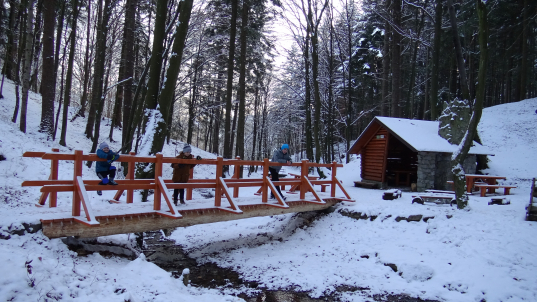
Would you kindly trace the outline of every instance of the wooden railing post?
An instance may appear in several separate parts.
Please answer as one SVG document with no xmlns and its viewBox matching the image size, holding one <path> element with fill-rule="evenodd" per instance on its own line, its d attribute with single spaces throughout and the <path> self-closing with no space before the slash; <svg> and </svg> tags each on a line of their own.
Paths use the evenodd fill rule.
<svg viewBox="0 0 537 302">
<path fill-rule="evenodd" d="M 81 150 L 75 150 L 74 170 L 73 175 L 73 184 L 77 182 L 77 177 L 82 176 L 82 167 L 83 161 L 82 163 L 83 151 Z M 73 190 L 72 209 L 72 216 L 80 216 L 81 208 L 81 200 L 79 195 L 78 194 L 77 190 Z"/>
<path fill-rule="evenodd" d="M 217 159 L 216 175 L 215 180 L 216 185 L 215 186 L 215 207 L 220 207 L 221 205 L 221 194 L 222 196 L 220 181 L 219 183 L 219 178 L 222 177 L 223 169 L 223 158 L 219 156 Z"/>
<path fill-rule="evenodd" d="M 307 191 L 306 178 L 307 180 L 308 172 L 308 163 L 309 161 L 305 159 L 303 159 L 301 165 L 301 176 L 300 181 L 301 179 L 300 190 L 300 199 L 303 200 L 305 199 L 305 195 Z"/>
<path fill-rule="evenodd" d="M 186 200 L 192 200 L 192 193 L 193 189 L 191 188 L 187 188 L 186 191 Z M 193 179 L 193 169 L 189 169 L 189 179 Z"/>
<path fill-rule="evenodd" d="M 332 176 L 331 193 L 330 197 L 335 197 L 336 191 L 337 181 L 336 177 L 337 173 L 337 165 L 336 161 L 333 161 L 332 166 Z"/>
<path fill-rule="evenodd" d="M 154 210 L 156 211 L 160 211 L 161 209 L 161 193 L 162 193 L 158 185 L 158 177 L 163 175 L 162 174 L 162 161 L 163 157 L 162 153 L 157 153 L 156 155 L 155 170 L 155 179 L 154 200 Z"/>
<path fill-rule="evenodd" d="M 237 162 L 234 166 L 234 173 L 235 179 L 239 179 L 240 177 L 240 169 L 241 167 Z M 233 188 L 233 198 L 235 198 L 239 197 L 239 187 L 237 186 Z M 236 160 L 238 161 L 241 159 L 240 156 L 236 156 Z"/>
<path fill-rule="evenodd" d="M 128 167 L 127 178 L 131 180 L 133 180 L 135 177 L 135 168 L 136 162 L 132 161 L 128 163 Z M 127 203 L 133 203 L 133 196 L 134 190 L 130 189 L 131 190 L 127 190 Z M 136 153 L 131 151 L 129 154 L 130 156 L 134 156 L 137 154 Z"/>
<path fill-rule="evenodd" d="M 51 170 L 50 179 L 53 180 L 58 180 L 58 178 L 59 160 L 51 160 Z M 49 203 L 49 207 L 57 207 L 57 192 L 51 192 L 50 197 Z M 59 152 L 59 148 L 54 148 L 53 147 L 52 152 Z"/>
<path fill-rule="evenodd" d="M 268 192 L 269 188 L 267 179 L 268 175 L 269 167 L 269 160 L 268 158 L 264 158 L 263 167 L 263 178 L 262 197 L 262 201 L 263 203 L 267 203 L 268 201 Z"/>
</svg>

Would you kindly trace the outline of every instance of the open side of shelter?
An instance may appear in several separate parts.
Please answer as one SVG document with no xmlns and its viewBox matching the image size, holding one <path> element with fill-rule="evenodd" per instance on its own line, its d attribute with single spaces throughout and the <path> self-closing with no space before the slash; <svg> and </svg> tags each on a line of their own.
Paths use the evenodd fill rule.
<svg viewBox="0 0 537 302">
<path fill-rule="evenodd" d="M 328 164 L 311 163 L 307 160 L 289 165 L 301 167 L 300 178 L 285 178 L 273 183 L 268 176 L 268 167 L 278 165 L 284 166 L 288 164 L 273 163 L 266 159 L 262 161 L 225 160 L 221 158 L 196 160 L 196 164 L 216 165 L 215 179 L 192 179 L 187 183 L 174 183 L 169 179 L 164 179 L 162 175 L 162 165 L 172 163 L 187 164 L 192 163 L 192 159 L 178 159 L 174 157 L 164 157 L 161 153 L 154 156 L 141 157 L 133 154 L 122 155 L 118 161 L 128 163 L 128 173 L 125 179 L 117 180 L 118 185 L 112 186 L 98 185 L 99 180 L 83 180 L 82 175 L 82 161 L 105 161 L 94 154 L 83 155 L 83 151 L 76 150 L 74 154 L 59 153 L 57 148 L 50 153 L 42 152 L 25 152 L 23 157 L 36 157 L 51 161 L 51 172 L 48 180 L 30 180 L 22 182 L 22 186 L 40 186 L 42 194 L 36 205 L 42 207 L 49 199 L 49 208 L 57 207 L 57 193 L 62 192 L 72 192 L 72 214 L 52 219 L 42 219 L 43 234 L 51 238 L 69 236 L 90 237 L 155 230 L 166 228 L 246 218 L 325 209 L 343 200 L 352 201 L 336 176 L 338 167 L 343 167 L 335 162 Z M 87 191 L 112 190 L 117 191 L 111 203 L 122 203 L 118 200 L 126 190 L 126 204 L 133 204 L 133 190 L 154 189 L 153 210 L 137 212 L 96 214 L 92 207 Z M 187 188 L 187 200 L 190 197 L 188 191 L 194 188 L 215 188 L 214 206 L 206 208 L 181 210 L 174 206 L 168 189 L 178 189 Z M 261 202 L 239 206 L 235 200 L 239 195 L 239 187 L 261 186 Z M 134 179 L 135 163 L 153 163 L 155 167 L 155 179 Z M 263 179 L 240 179 L 240 170 L 243 165 L 258 165 L 263 167 Z M 285 202 L 275 189 L 279 185 L 288 185 L 299 189 L 299 200 Z M 330 180 L 310 180 L 307 174 L 310 167 L 327 167 L 332 169 L 332 176 Z M 58 180 L 58 164 L 60 160 L 73 161 L 73 180 Z M 331 186 L 329 198 L 321 199 L 314 189 L 314 185 Z M 232 178 L 226 179 L 221 177 L 224 165 L 235 165 L 235 172 Z M 269 202 L 268 197 L 269 189 L 276 197 L 276 202 Z M 336 188 L 340 189 L 345 196 L 336 198 Z M 311 192 L 315 199 L 306 198 L 306 192 Z M 228 205 L 222 205 L 222 196 Z"/>
</svg>

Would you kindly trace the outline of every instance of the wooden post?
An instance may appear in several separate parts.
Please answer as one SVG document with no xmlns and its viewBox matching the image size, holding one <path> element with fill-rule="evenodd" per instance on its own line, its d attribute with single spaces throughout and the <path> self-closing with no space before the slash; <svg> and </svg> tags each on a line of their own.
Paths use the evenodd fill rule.
<svg viewBox="0 0 537 302">
<path fill-rule="evenodd" d="M 240 177 L 240 169 L 241 167 L 237 162 L 234 166 L 234 175 L 236 179 L 239 179 Z M 235 198 L 239 197 L 239 187 L 237 186 L 233 188 L 233 198 Z M 238 161 L 241 159 L 240 156 L 236 156 L 236 160 Z"/>
<path fill-rule="evenodd" d="M 156 155 L 155 170 L 155 179 L 154 200 L 154 210 L 156 211 L 160 211 L 161 209 L 161 193 L 162 193 L 158 185 L 158 177 L 163 175 L 162 174 L 162 161 L 163 157 L 162 153 L 157 153 Z"/>
<path fill-rule="evenodd" d="M 82 167 L 83 161 L 82 163 L 83 151 L 81 150 L 75 150 L 74 170 L 73 177 L 73 184 L 77 182 L 77 177 L 82 176 Z M 72 216 L 80 216 L 81 208 L 81 202 L 80 197 L 77 191 L 78 190 L 73 190 L 72 209 Z"/>
<path fill-rule="evenodd" d="M 337 165 L 336 161 L 333 161 L 332 166 L 332 176 L 331 193 L 330 197 L 335 197 L 336 191 L 337 181 L 336 177 L 337 173 Z"/>
<path fill-rule="evenodd" d="M 263 178 L 262 197 L 262 201 L 263 203 L 267 203 L 268 201 L 268 192 L 269 188 L 267 179 L 268 175 L 269 165 L 269 160 L 268 158 L 264 158 L 263 169 Z"/>
<path fill-rule="evenodd" d="M 127 179 L 133 180 L 135 177 L 135 167 L 136 163 L 134 162 L 129 162 L 128 164 L 128 168 Z M 133 196 L 134 190 L 127 190 L 127 204 L 132 203 L 133 203 Z M 134 152 L 129 152 L 129 155 L 133 156 L 137 154 Z"/>
<path fill-rule="evenodd" d="M 51 170 L 50 179 L 53 180 L 58 180 L 58 170 L 59 160 L 51 160 Z M 51 192 L 50 195 L 49 207 L 57 207 L 57 192 Z M 54 148 L 53 147 L 52 152 L 59 152 L 59 148 Z"/>
<path fill-rule="evenodd" d="M 192 200 L 192 193 L 193 189 L 191 188 L 187 188 L 186 191 L 186 200 Z M 189 169 L 189 179 L 193 179 L 193 169 Z"/>
<path fill-rule="evenodd" d="M 302 160 L 301 169 L 301 175 L 300 194 L 300 199 L 303 200 L 305 199 L 305 193 L 307 192 L 307 188 L 306 181 L 308 174 L 308 163 L 309 161 L 305 159 Z"/>
<path fill-rule="evenodd" d="M 219 178 L 222 177 L 223 169 L 223 157 L 218 157 L 217 160 L 216 174 L 215 181 L 216 185 L 215 190 L 215 207 L 220 207 L 221 205 L 221 194 L 222 196 L 220 181 L 219 183 Z"/>
</svg>

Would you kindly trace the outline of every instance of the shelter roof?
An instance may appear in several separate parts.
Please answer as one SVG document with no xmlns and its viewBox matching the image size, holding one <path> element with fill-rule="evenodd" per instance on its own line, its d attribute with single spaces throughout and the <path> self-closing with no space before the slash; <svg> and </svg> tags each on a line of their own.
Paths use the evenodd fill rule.
<svg viewBox="0 0 537 302">
<path fill-rule="evenodd" d="M 349 150 L 348 153 L 357 154 L 370 140 L 377 132 L 379 128 L 385 128 L 389 133 L 397 138 L 414 152 L 429 152 L 452 153 L 457 150 L 458 145 L 452 145 L 438 134 L 439 125 L 439 121 L 433 121 L 415 120 L 399 118 L 383 117 L 378 116 L 374 118 Z M 468 153 L 472 154 L 494 155 L 485 147 L 475 142 Z"/>
</svg>

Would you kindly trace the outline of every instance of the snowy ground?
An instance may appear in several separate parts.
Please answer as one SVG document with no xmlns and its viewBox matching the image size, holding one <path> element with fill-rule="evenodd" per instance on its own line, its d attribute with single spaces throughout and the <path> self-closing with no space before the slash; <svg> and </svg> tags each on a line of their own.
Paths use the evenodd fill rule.
<svg viewBox="0 0 537 302">
<path fill-rule="evenodd" d="M 518 185 L 509 197 L 511 205 L 489 206 L 490 197 L 481 197 L 477 194 L 470 196 L 470 211 L 460 211 L 448 206 L 411 204 L 411 193 L 403 193 L 402 198 L 391 201 L 381 200 L 382 191 L 352 187 L 353 181 L 359 179 L 360 162 L 356 159 L 337 172 L 347 191 L 357 202 L 344 202 L 337 206 L 336 211 L 317 220 L 307 227 L 294 230 L 292 215 L 253 218 L 177 229 L 170 235 L 200 262 L 211 261 L 238 271 L 243 279 L 254 281 L 269 289 L 290 288 L 309 292 L 313 298 L 333 292 L 337 286 L 346 285 L 370 289 L 363 292 L 345 292 L 338 298 L 342 301 L 371 301 L 368 295 L 393 293 L 443 301 L 537 301 L 537 223 L 524 221 L 525 207 L 529 200 L 530 178 L 536 177 L 537 123 L 537 98 L 485 109 L 480 126 L 481 140 L 497 154 L 491 158 L 489 173 L 508 177 L 505 183 Z M 143 255 L 133 261 L 117 258 L 104 258 L 97 254 L 82 258 L 68 250 L 59 238 L 51 240 L 39 233 L 13 236 L 8 240 L 0 240 L 0 259 L 4 260 L 4 273 L 0 275 L 0 301 L 241 301 L 226 290 L 212 290 L 183 285 L 182 281 L 147 261 Z M 21 157 L 24 151 L 48 151 L 53 147 L 65 153 L 76 149 L 88 151 L 92 144 L 83 134 L 86 120 L 79 118 L 68 126 L 67 149 L 47 139 L 38 130 L 40 115 L 40 96 L 32 94 L 29 100 L 27 134 L 22 134 L 11 120 L 15 101 L 13 84 L 7 82 L 4 87 L 4 99 L 0 100 L 0 153 L 8 159 L 0 162 L 0 236 L 8 236 L 8 231 L 23 228 L 22 223 L 36 223 L 42 218 L 70 212 L 71 198 L 70 194 L 58 194 L 58 209 L 38 208 L 34 206 L 40 195 L 38 188 L 19 186 L 25 179 L 47 179 L 50 167 L 45 160 Z M 114 194 L 106 190 L 103 198 L 90 191 L 92 206 L 95 211 L 119 210 L 127 205 L 111 205 L 105 201 Z M 339 210 L 355 211 L 379 217 L 373 221 L 353 219 L 339 214 Z M 134 235 L 100 237 L 100 241 L 134 245 Z M 395 217 L 416 214 L 436 217 L 425 222 L 396 222 Z M 256 188 L 241 189 L 239 203 L 253 203 L 260 197 L 253 195 Z M 194 198 L 186 207 L 204 207 L 212 202 L 195 189 Z M 214 167 L 197 166 L 195 170 L 195 178 L 214 178 Z M 267 233 L 283 240 L 253 244 L 258 233 Z M 61 163 L 60 179 L 72 179 L 72 163 Z M 167 145 L 163 153 L 167 156 L 175 156 L 176 145 Z M 84 179 L 96 179 L 94 170 L 84 167 Z M 217 157 L 194 147 L 193 154 L 208 158 Z M 102 125 L 101 140 L 107 137 L 110 127 Z M 135 207 L 146 207 L 135 193 Z M 399 272 L 394 272 L 386 263 L 396 264 Z M 165 166 L 164 175 L 171 176 L 171 168 Z M 110 148 L 117 150 L 120 144 L 112 142 Z M 118 140 L 121 132 L 115 131 L 114 136 Z M 298 195 L 288 195 L 290 201 Z"/>
</svg>

